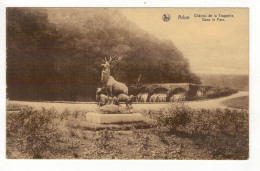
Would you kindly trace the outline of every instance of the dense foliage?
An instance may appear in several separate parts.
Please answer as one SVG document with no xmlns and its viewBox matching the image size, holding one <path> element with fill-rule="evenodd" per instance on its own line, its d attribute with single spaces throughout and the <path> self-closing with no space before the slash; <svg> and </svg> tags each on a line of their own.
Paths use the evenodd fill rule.
<svg viewBox="0 0 260 171">
<path fill-rule="evenodd" d="M 239 159 L 248 159 L 249 145 L 249 115 L 248 110 L 212 109 L 193 109 L 184 105 L 171 103 L 168 107 L 156 110 L 148 109 L 150 110 L 141 109 L 140 111 L 146 118 L 144 122 L 139 122 L 119 124 L 111 124 L 97 125 L 86 121 L 86 111 L 67 109 L 60 113 L 54 109 L 44 109 L 36 110 L 30 107 L 13 104 L 7 104 L 6 140 L 7 158 L 11 159 L 15 158 L 22 159 L 20 158 L 69 159 L 153 159 Z"/>
<path fill-rule="evenodd" d="M 174 45 L 171 41 L 162 41 L 136 27 L 133 23 L 128 22 L 126 18 L 118 11 L 114 9 L 102 9 L 80 8 L 71 9 L 65 8 L 60 9 L 52 8 L 7 8 L 7 76 L 8 96 L 10 99 L 33 100 L 94 100 L 96 87 L 100 85 L 101 68 L 100 67 L 101 59 L 106 56 L 118 54 L 122 55 L 123 59 L 119 62 L 115 63 L 111 71 L 113 76 L 118 80 L 127 84 L 131 84 L 136 83 L 139 77 L 141 83 L 189 82 L 192 83 L 199 83 L 200 81 L 198 77 L 190 72 L 188 61 Z"/>
<path fill-rule="evenodd" d="M 156 125 L 158 125 L 158 130 L 161 130 L 159 134 L 162 136 L 169 134 L 174 134 L 184 138 L 190 139 L 201 148 L 206 149 L 210 154 L 212 159 L 248 159 L 249 145 L 249 115 L 248 110 L 232 110 L 227 108 L 225 109 L 193 109 L 186 106 L 182 104 L 170 104 L 168 109 L 156 110 L 150 110 L 145 112 L 147 116 L 148 116 L 156 121 Z"/>
</svg>

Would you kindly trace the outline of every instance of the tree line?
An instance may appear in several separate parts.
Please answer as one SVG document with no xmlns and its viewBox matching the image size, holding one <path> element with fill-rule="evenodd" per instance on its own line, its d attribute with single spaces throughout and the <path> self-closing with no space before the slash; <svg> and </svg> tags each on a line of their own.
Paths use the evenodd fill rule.
<svg viewBox="0 0 260 171">
<path fill-rule="evenodd" d="M 101 60 L 110 55 L 122 55 L 123 59 L 113 65 L 111 69 L 111 74 L 117 80 L 126 84 L 147 83 L 178 83 L 182 82 L 195 83 L 200 83 L 200 78 L 191 72 L 188 61 L 171 41 L 162 41 L 140 29 L 132 23 L 127 20 L 120 12 L 114 9 L 103 9 L 81 8 L 77 9 L 37 8 L 7 8 L 7 95 L 9 99 L 24 100 L 79 100 L 90 101 L 94 100 L 96 88 L 102 86 L 100 82 L 101 72 Z"/>
</svg>

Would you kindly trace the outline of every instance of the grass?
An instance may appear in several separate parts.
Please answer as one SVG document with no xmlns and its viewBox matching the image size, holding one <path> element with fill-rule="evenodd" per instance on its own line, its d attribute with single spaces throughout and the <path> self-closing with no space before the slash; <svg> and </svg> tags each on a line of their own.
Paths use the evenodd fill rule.
<svg viewBox="0 0 260 171">
<path fill-rule="evenodd" d="M 248 110 L 249 108 L 249 96 L 242 96 L 244 97 L 239 97 L 227 100 L 223 102 L 224 105 L 228 107 L 236 108 L 240 109 L 244 109 Z"/>
<path fill-rule="evenodd" d="M 74 111 L 66 110 L 59 114 L 54 108 L 37 110 L 27 106 L 7 106 L 8 113 L 7 116 L 7 158 L 46 159 L 248 159 L 248 110 L 224 110 L 220 109 L 212 110 L 194 110 L 182 105 L 171 104 L 168 108 L 157 110 L 145 110 L 139 111 L 148 119 L 144 122 L 121 124 L 97 125 L 86 122 L 85 117 L 86 111 Z M 12 112 L 14 107 L 19 112 Z"/>
</svg>

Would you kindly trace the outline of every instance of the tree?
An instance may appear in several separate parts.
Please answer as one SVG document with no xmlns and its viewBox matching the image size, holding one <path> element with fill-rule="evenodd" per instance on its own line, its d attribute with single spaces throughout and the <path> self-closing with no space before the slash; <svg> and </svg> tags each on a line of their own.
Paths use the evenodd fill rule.
<svg viewBox="0 0 260 171">
<path fill-rule="evenodd" d="M 94 100 L 96 88 L 100 85 L 101 68 L 100 65 L 102 59 L 106 56 L 115 54 L 119 54 L 123 56 L 123 60 L 115 64 L 111 69 L 112 75 L 119 81 L 128 84 L 136 83 L 141 73 L 140 83 L 155 83 L 182 82 L 199 83 L 200 81 L 198 77 L 190 72 L 189 63 L 171 41 L 162 41 L 138 28 L 124 18 L 117 10 L 111 9 L 104 9 L 74 8 L 70 9 L 42 8 L 7 8 L 7 77 L 8 95 L 10 99 L 35 100 Z"/>
</svg>

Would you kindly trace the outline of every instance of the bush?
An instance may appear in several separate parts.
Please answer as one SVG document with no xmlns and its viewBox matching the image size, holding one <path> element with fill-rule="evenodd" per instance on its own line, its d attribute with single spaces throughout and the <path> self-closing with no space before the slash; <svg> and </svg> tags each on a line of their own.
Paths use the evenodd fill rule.
<svg viewBox="0 0 260 171">
<path fill-rule="evenodd" d="M 199 148 L 206 149 L 209 151 L 213 159 L 248 159 L 249 143 L 249 114 L 247 110 L 213 109 L 215 110 L 203 109 L 191 109 L 182 105 L 171 105 L 168 109 L 164 109 L 157 111 L 150 110 L 144 114 L 148 116 L 153 120 L 156 120 L 158 128 L 156 129 L 158 135 L 167 136 L 172 133 L 177 136 L 192 140 Z"/>
<path fill-rule="evenodd" d="M 61 120 L 68 120 L 69 116 L 71 115 L 71 111 L 67 109 L 65 109 L 60 115 L 59 113 Z"/>
<path fill-rule="evenodd" d="M 248 119 L 248 112 L 246 111 L 236 110 L 224 109 L 206 110 L 204 109 L 194 110 L 190 123 L 186 125 L 185 130 L 185 132 L 193 134 L 215 135 L 227 134 L 230 135 L 248 135 L 249 122 Z"/>
<path fill-rule="evenodd" d="M 224 135 L 239 136 L 237 135 L 245 136 L 249 136 L 249 114 L 247 110 L 243 110 L 217 109 L 192 109 L 182 104 L 171 104 L 167 109 L 153 110 L 143 111 L 142 113 L 153 120 L 158 126 L 168 127 L 172 131 L 176 131 L 177 128 L 182 131 L 189 134 L 198 135 Z"/>
<path fill-rule="evenodd" d="M 13 113 L 7 115 L 7 140 L 13 138 L 19 140 L 21 147 L 21 151 L 33 158 L 46 158 L 45 153 L 52 150 L 53 142 L 59 138 L 60 134 L 58 130 L 58 124 L 60 120 L 57 116 L 56 110 L 52 109 L 48 110 L 44 109 L 38 111 L 30 107 L 22 108 L 19 113 Z"/>
<path fill-rule="evenodd" d="M 248 111 L 244 110 L 237 110 L 221 109 L 209 110 L 201 109 L 194 112 L 189 123 L 184 127 L 183 132 L 187 134 L 197 145 L 206 149 L 211 153 L 214 159 L 248 159 L 249 143 L 249 117 Z"/>
<path fill-rule="evenodd" d="M 183 105 L 178 104 L 174 104 L 172 103 L 168 108 L 165 114 L 159 115 L 158 114 L 157 119 L 158 123 L 169 128 L 171 132 L 172 131 L 176 131 L 177 127 L 180 126 L 185 126 L 190 122 L 193 111 L 189 108 Z"/>
<path fill-rule="evenodd" d="M 7 111 L 17 111 L 22 109 L 23 108 L 28 107 L 28 106 L 17 104 L 8 104 L 6 108 Z"/>
<path fill-rule="evenodd" d="M 112 138 L 114 138 L 112 131 L 107 130 L 105 129 L 106 130 L 101 130 L 96 133 L 98 133 L 98 137 L 96 139 L 97 146 L 102 150 L 107 150 L 108 147 L 109 149 L 109 140 L 110 142 Z"/>
</svg>

